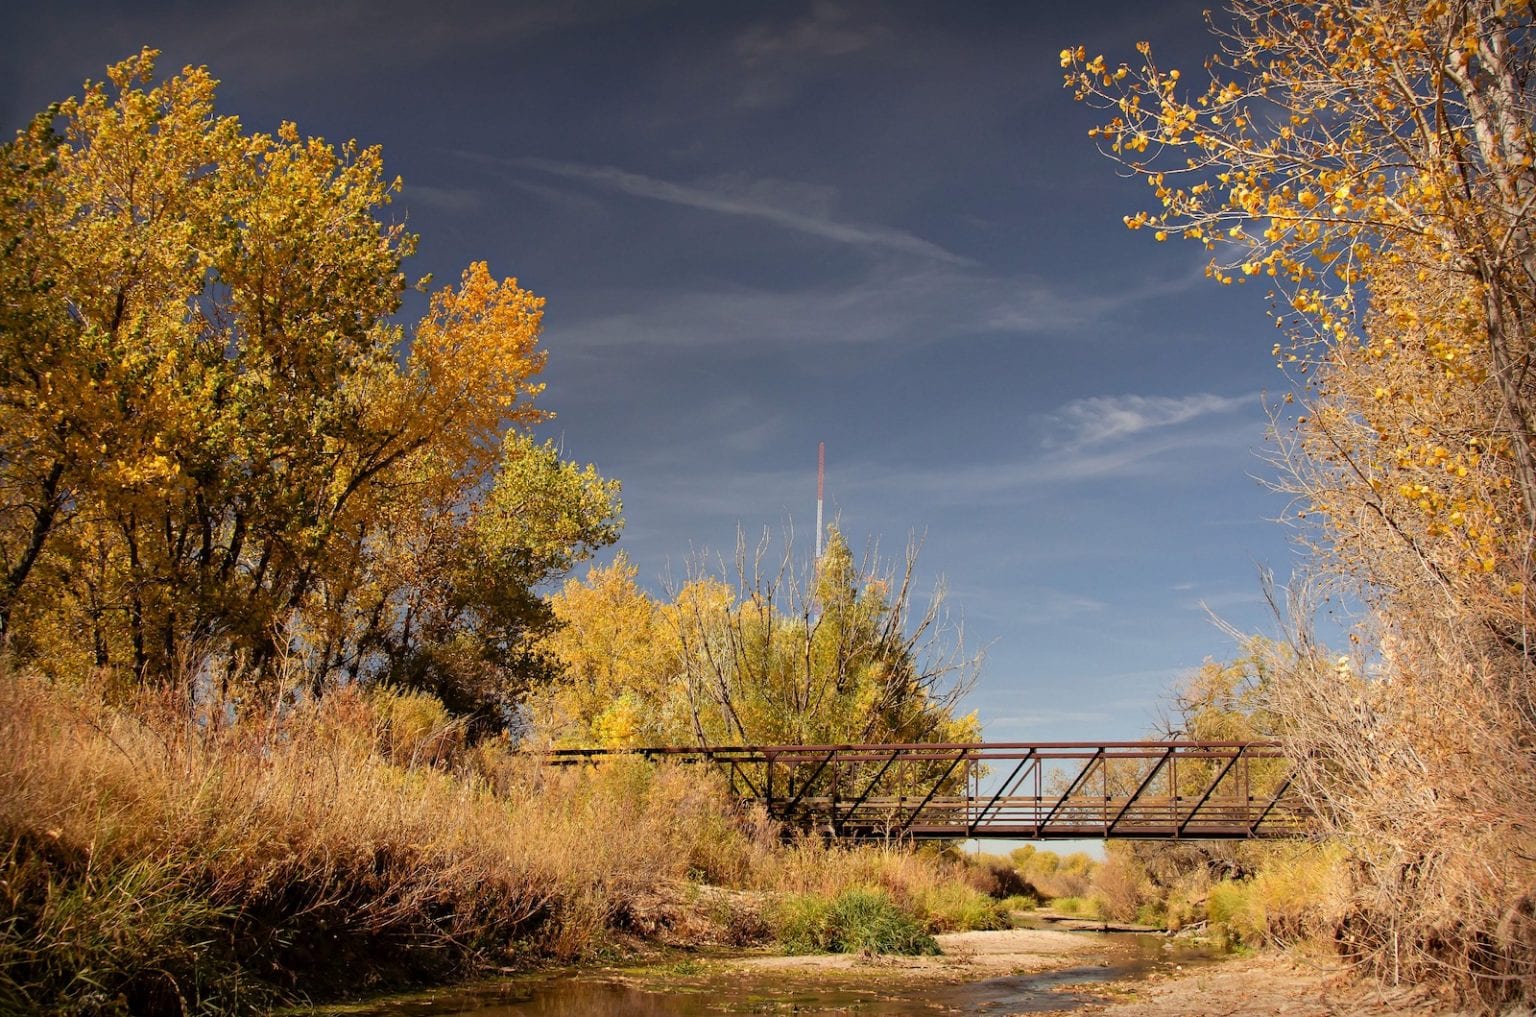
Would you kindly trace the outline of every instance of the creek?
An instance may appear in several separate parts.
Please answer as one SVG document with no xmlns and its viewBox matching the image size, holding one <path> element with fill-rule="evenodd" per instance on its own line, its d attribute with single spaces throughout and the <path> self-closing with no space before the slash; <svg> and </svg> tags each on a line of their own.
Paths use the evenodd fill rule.
<svg viewBox="0 0 1536 1017">
<path fill-rule="evenodd" d="M 1077 932 L 1093 942 L 1089 950 L 1055 959 L 1058 966 L 1048 970 L 998 976 L 978 973 L 969 981 L 963 968 L 949 969 L 941 979 L 909 977 L 899 972 L 883 972 L 879 964 L 827 971 L 722 968 L 716 961 L 685 960 L 643 969 L 603 969 L 513 978 L 314 1012 L 314 1017 L 603 1017 L 726 1017 L 730 1015 L 857 1015 L 861 1017 L 930 1017 L 935 1014 L 982 1015 L 1062 1012 L 1102 998 L 1098 990 L 1213 961 L 1218 955 L 1208 949 L 1178 946 L 1160 934 Z"/>
</svg>

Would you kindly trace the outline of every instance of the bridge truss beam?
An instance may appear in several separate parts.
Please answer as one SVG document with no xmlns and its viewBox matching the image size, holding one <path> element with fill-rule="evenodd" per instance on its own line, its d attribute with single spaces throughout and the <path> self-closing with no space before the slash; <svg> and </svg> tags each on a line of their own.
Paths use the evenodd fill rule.
<svg viewBox="0 0 1536 1017">
<path fill-rule="evenodd" d="M 1035 840 L 1100 839 L 1193 840 L 1295 838 L 1306 834 L 1307 814 L 1291 788 L 1291 767 L 1276 743 L 1171 741 L 1101 743 L 921 743 L 890 745 L 791 745 L 555 750 L 545 755 L 551 765 L 595 764 L 610 758 L 629 757 L 715 765 L 724 772 L 733 793 L 788 825 L 847 839 L 1002 839 Z"/>
</svg>

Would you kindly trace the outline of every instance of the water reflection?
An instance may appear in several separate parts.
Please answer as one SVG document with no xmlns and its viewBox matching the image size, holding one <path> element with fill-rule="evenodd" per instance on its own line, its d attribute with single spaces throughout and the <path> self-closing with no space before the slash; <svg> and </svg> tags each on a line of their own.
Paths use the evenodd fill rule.
<svg viewBox="0 0 1536 1017">
<path fill-rule="evenodd" d="M 895 977 L 880 985 L 878 973 L 856 972 L 841 984 L 782 972 L 750 972 L 634 982 L 616 975 L 593 974 L 507 981 L 456 991 L 422 995 L 347 1011 L 351 1017 L 645 1017 L 721 1017 L 725 1015 L 774 1014 L 897 1017 L 1060 1012 L 1095 1000 L 1094 987 L 1107 982 L 1142 978 L 1155 971 L 1203 961 L 1208 955 L 1198 951 L 1170 951 L 1162 937 L 1087 934 L 1104 946 L 1103 956 L 1081 958 L 1075 967 L 1057 971 L 992 978 L 956 985 L 914 984 Z"/>
<path fill-rule="evenodd" d="M 1087 996 L 1054 992 L 1040 984 L 1040 977 L 999 978 L 963 986 L 918 986 L 894 985 L 884 989 L 856 989 L 822 986 L 776 986 L 757 976 L 738 984 L 717 984 L 704 988 L 641 988 L 619 982 L 584 979 L 562 979 L 515 989 L 496 989 L 432 1001 L 416 1000 L 391 1008 L 369 1011 L 370 1017 L 413 1017 L 419 1015 L 470 1017 L 598 1017 L 609 1015 L 628 1017 L 715 1017 L 752 1014 L 841 1015 L 857 1014 L 872 1017 L 910 1017 L 933 1014 L 969 1014 L 1063 1010 L 1090 1000 Z M 1102 976 L 1104 968 L 1074 972 L 1077 980 Z"/>
</svg>

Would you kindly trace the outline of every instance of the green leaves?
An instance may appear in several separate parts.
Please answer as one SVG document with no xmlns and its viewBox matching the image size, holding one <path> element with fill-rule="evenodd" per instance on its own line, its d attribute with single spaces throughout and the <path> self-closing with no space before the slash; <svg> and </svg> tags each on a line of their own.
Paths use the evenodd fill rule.
<svg viewBox="0 0 1536 1017">
<path fill-rule="evenodd" d="M 622 525 L 619 481 L 605 481 L 591 464 L 583 466 L 562 459 L 553 440 L 540 444 L 524 434 L 510 430 L 503 441 L 502 458 L 487 495 L 474 507 L 470 529 L 483 554 L 492 559 L 512 554 L 524 556 L 534 584 L 565 573 L 596 550 L 617 540 Z"/>
</svg>

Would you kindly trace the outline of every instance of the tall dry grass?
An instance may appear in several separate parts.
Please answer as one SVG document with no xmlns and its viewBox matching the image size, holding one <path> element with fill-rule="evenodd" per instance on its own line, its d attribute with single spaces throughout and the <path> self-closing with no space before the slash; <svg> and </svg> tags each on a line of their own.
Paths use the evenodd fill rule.
<svg viewBox="0 0 1536 1017">
<path fill-rule="evenodd" d="M 1295 636 L 1299 651 L 1276 672 L 1275 708 L 1285 721 L 1285 739 L 1298 765 L 1298 790 L 1309 799 L 1323 829 L 1349 850 L 1347 892 L 1332 916 L 1339 952 L 1392 984 L 1425 983 L 1451 989 L 1464 1006 L 1491 1013 L 1536 1001 L 1536 768 L 1536 690 L 1528 641 L 1512 647 L 1454 613 L 1422 602 L 1410 625 L 1400 621 L 1383 632 L 1379 662 L 1334 661 L 1302 630 Z"/>
<path fill-rule="evenodd" d="M 1027 844 L 1010 853 L 1009 858 L 1019 876 L 1032 893 L 1047 900 L 1087 896 L 1090 892 L 1098 863 L 1084 852 L 1078 852 L 1062 855 Z"/>
<path fill-rule="evenodd" d="M 263 1005 L 276 993 L 330 978 L 441 977 L 487 962 L 501 965 L 529 953 L 572 959 L 594 948 L 635 899 L 664 882 L 695 876 L 740 877 L 759 853 L 712 773 L 620 763 L 587 771 L 551 771 L 491 744 L 463 750 L 445 716 L 421 724 L 433 704 L 345 690 L 255 723 L 214 724 L 218 711 L 190 723 L 182 703 L 140 702 L 130 711 L 33 680 L 11 678 L 0 687 L 0 1009 L 82 1013 L 226 1011 Z"/>
<path fill-rule="evenodd" d="M 812 905 L 887 900 L 891 908 L 852 908 L 882 921 L 898 913 L 928 932 L 1000 926 L 1006 917 L 964 861 L 896 846 L 851 849 L 809 837 L 785 842 L 777 825 L 735 803 L 714 770 L 617 759 L 596 767 L 552 769 L 496 740 L 469 745 L 438 702 L 424 695 L 350 689 L 234 720 L 228 707 L 149 697 L 122 705 L 35 679 L 6 677 L 0 688 L 0 1011 L 89 1014 L 250 1012 L 295 995 L 431 980 L 543 958 L 578 959 L 631 935 L 684 943 L 715 935 L 736 943 L 771 933 L 783 900 Z"/>
</svg>

